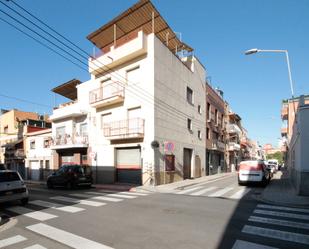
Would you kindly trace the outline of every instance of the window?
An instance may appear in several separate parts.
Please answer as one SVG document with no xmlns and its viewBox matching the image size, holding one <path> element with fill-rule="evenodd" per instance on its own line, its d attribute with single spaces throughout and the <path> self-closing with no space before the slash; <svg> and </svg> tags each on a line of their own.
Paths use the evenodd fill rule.
<svg viewBox="0 0 309 249">
<path fill-rule="evenodd" d="M 47 160 L 45 162 L 45 169 L 50 169 L 50 162 L 51 161 Z"/>
<path fill-rule="evenodd" d="M 30 149 L 35 149 L 35 141 L 33 140 L 34 141 L 30 141 Z"/>
<path fill-rule="evenodd" d="M 5 126 L 4 129 L 4 133 L 6 133 L 7 135 L 8 131 L 8 126 Z"/>
<path fill-rule="evenodd" d="M 200 130 L 198 130 L 198 137 L 201 141 L 202 138 L 202 135 Z"/>
<path fill-rule="evenodd" d="M 201 114 L 202 114 L 201 105 L 198 105 L 198 113 Z"/>
<path fill-rule="evenodd" d="M 63 127 L 57 127 L 56 130 L 56 137 L 58 138 L 59 137 L 63 137 L 65 134 L 65 126 L 61 126 Z"/>
<path fill-rule="evenodd" d="M 191 132 L 192 130 L 192 120 L 188 118 L 187 121 L 187 127 Z"/>
<path fill-rule="evenodd" d="M 223 129 L 224 125 L 224 116 L 225 115 L 221 114 L 221 126 Z"/>
<path fill-rule="evenodd" d="M 168 171 L 175 171 L 175 156 L 173 155 L 166 155 L 164 156 L 165 164 L 165 170 Z"/>
<path fill-rule="evenodd" d="M 80 127 L 80 136 L 83 136 L 81 137 L 87 136 L 88 132 L 87 134 L 87 123 L 83 123 L 85 124 L 81 124 Z"/>
<path fill-rule="evenodd" d="M 218 111 L 219 110 L 215 109 L 215 124 L 218 125 Z"/>
<path fill-rule="evenodd" d="M 210 103 L 207 102 L 207 120 L 211 120 L 211 108 Z"/>
<path fill-rule="evenodd" d="M 47 139 L 44 139 L 44 143 L 43 144 L 44 148 L 49 148 L 50 146 L 50 142 L 49 138 L 45 138 Z"/>
<path fill-rule="evenodd" d="M 206 139 L 210 139 L 210 132 L 209 128 L 206 128 Z"/>
<path fill-rule="evenodd" d="M 188 103 L 192 104 L 193 106 L 193 90 L 191 88 L 187 87 L 187 90 L 186 95 Z"/>
<path fill-rule="evenodd" d="M 107 113 L 102 115 L 101 116 L 101 128 L 103 129 L 104 127 L 108 127 L 110 126 L 111 118 L 111 113 Z"/>
</svg>

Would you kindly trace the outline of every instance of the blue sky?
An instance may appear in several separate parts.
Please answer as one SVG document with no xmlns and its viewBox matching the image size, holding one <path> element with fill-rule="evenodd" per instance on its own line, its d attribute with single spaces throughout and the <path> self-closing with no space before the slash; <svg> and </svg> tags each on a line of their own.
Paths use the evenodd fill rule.
<svg viewBox="0 0 309 249">
<path fill-rule="evenodd" d="M 267 53 L 245 56 L 244 51 L 251 48 L 270 49 L 287 49 L 289 53 L 293 80 L 295 85 L 295 95 L 309 94 L 308 70 L 309 66 L 309 0 L 219 0 L 215 1 L 201 0 L 188 1 L 180 0 L 154 0 L 153 3 L 174 30 L 182 33 L 182 40 L 195 49 L 195 54 L 205 66 L 213 86 L 221 88 L 224 92 L 225 99 L 229 102 L 234 112 L 238 113 L 242 118 L 243 125 L 247 128 L 250 137 L 263 144 L 268 142 L 277 145 L 282 123 L 280 117 L 281 100 L 291 96 L 289 84 L 287 67 L 284 54 L 273 54 Z M 33 41 L 4 23 L 0 20 L 1 39 L 0 44 L 0 108 L 16 108 L 28 111 L 36 111 L 42 113 L 50 113 L 55 103 L 58 104 L 63 100 L 51 93 L 50 89 L 73 78 L 78 78 L 83 81 L 89 79 L 89 74 Z M 56 0 L 50 1 L 33 0 L 25 1 L 15 0 L 20 4 L 78 45 L 90 53 L 94 50 L 92 44 L 86 39 L 87 35 L 104 24 L 136 2 L 131 0 L 91 0 L 87 1 L 77 0 Z M 37 105 L 6 98 L 2 95 L 12 96 L 41 104 Z M 0 12 L 0 17 L 7 19 L 4 14 Z M 0 9 L 7 10 L 4 6 L 0 5 Z"/>
</svg>

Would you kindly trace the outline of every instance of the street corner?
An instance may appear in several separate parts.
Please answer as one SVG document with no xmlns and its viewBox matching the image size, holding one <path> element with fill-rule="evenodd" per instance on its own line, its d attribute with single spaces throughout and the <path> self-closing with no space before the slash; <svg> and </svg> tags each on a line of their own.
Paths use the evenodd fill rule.
<svg viewBox="0 0 309 249">
<path fill-rule="evenodd" d="M 1 232 L 10 228 L 16 225 L 18 221 L 17 220 L 17 219 L 6 214 L 0 214 L 0 232 Z"/>
</svg>

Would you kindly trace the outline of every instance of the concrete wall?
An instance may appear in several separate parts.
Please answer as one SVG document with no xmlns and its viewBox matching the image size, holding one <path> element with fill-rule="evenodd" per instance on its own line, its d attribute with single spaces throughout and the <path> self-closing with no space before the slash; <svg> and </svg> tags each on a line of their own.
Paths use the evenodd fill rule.
<svg viewBox="0 0 309 249">
<path fill-rule="evenodd" d="M 191 177 L 197 177 L 200 170 L 205 175 L 205 129 L 206 123 L 205 108 L 205 83 L 206 71 L 196 58 L 192 57 L 186 59 L 187 66 L 176 56 L 161 42 L 153 35 L 154 43 L 154 68 L 155 104 L 154 109 L 155 121 L 155 139 L 161 144 L 156 152 L 155 169 L 157 184 L 166 183 L 183 179 L 183 158 L 184 148 L 192 149 L 193 153 L 191 163 Z M 166 140 L 174 143 L 175 148 L 173 152 L 168 152 L 168 154 L 175 154 L 176 172 L 165 173 L 164 156 L 165 153 L 162 145 Z M 186 95 L 187 91 L 187 86 L 193 90 L 193 104 L 188 103 Z M 192 132 L 187 127 L 187 118 L 192 119 Z M 195 159 L 197 156 L 201 164 L 198 170 Z M 202 113 L 198 113 L 198 105 L 201 105 Z M 201 130 L 201 140 L 198 136 L 198 130 Z"/>
<path fill-rule="evenodd" d="M 299 106 L 296 117 L 297 122 L 294 123 L 293 129 L 293 133 L 292 138 L 289 145 L 288 158 L 288 163 L 290 168 L 292 182 L 296 190 L 297 194 L 309 196 L 309 155 L 308 151 L 309 145 L 309 129 L 308 131 L 309 123 L 309 105 L 304 103 L 304 99 L 301 97 Z"/>
</svg>

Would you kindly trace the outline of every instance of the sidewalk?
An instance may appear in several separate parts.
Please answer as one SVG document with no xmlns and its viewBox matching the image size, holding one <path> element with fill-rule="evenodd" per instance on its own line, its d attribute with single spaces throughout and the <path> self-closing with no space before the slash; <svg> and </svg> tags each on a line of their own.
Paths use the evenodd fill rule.
<svg viewBox="0 0 309 249">
<path fill-rule="evenodd" d="M 214 181 L 218 179 L 222 179 L 229 176 L 238 174 L 236 173 L 238 172 L 232 172 L 228 173 L 222 173 L 214 175 L 207 176 L 203 176 L 198 178 L 192 179 L 188 179 L 168 184 L 166 184 L 155 186 L 139 186 L 134 189 L 137 191 L 144 191 L 157 192 L 166 193 L 173 192 L 173 190 L 182 190 L 188 187 L 197 186 L 203 184 L 210 181 Z"/>
<path fill-rule="evenodd" d="M 265 189 L 262 194 L 260 198 L 261 201 L 271 204 L 285 206 L 305 208 L 309 208 L 309 196 L 301 196 L 297 195 L 290 181 L 289 175 L 288 171 L 284 169 L 284 170 L 277 172 L 274 177 Z"/>
</svg>

